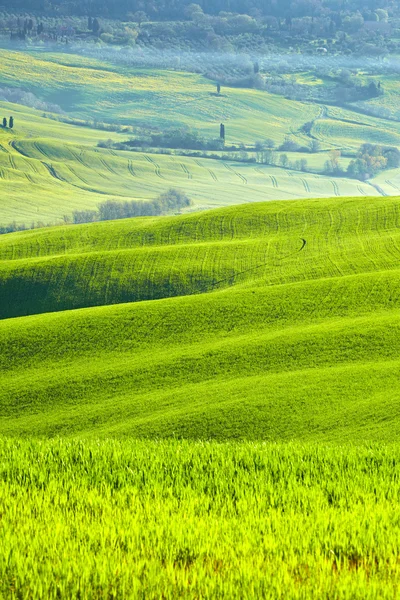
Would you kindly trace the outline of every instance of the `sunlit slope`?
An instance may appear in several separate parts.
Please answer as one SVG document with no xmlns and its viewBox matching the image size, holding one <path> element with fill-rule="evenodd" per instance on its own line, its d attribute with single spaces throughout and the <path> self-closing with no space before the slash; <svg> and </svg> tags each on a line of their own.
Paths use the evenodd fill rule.
<svg viewBox="0 0 400 600">
<path fill-rule="evenodd" d="M 398 416 L 400 405 L 399 369 L 400 365 L 400 272 L 359 275 L 271 287 L 229 290 L 212 294 L 6 320 L 0 322 L 0 432 L 14 435 L 26 434 L 47 435 L 61 434 L 155 436 L 228 439 L 235 438 L 285 440 L 290 439 L 329 440 L 393 440 L 400 434 Z"/>
<path fill-rule="evenodd" d="M 34 93 L 43 100 L 58 104 L 73 117 L 90 118 L 128 125 L 153 126 L 164 128 L 170 126 L 190 126 L 204 132 L 208 136 L 218 137 L 220 121 L 227 123 L 227 141 L 250 143 L 268 137 L 281 142 L 290 130 L 296 130 L 319 113 L 315 105 L 292 101 L 257 90 L 224 89 L 222 95 L 217 97 L 214 83 L 200 75 L 172 70 L 130 68 L 72 55 L 39 53 L 15 52 L 0 49 L 1 70 L 0 75 L 0 85 L 22 87 Z"/>
<path fill-rule="evenodd" d="M 0 236 L 0 317 L 4 318 L 47 312 L 204 293 L 240 285 L 274 285 L 367 273 L 377 273 L 399 269 L 400 250 L 399 199 L 339 199 L 262 203 L 168 218 L 149 218 L 64 227 Z"/>
<path fill-rule="evenodd" d="M 144 219 L 38 231 L 1 237 L 0 244 L 2 293 L 0 302 L 3 314 L 55 310 L 96 302 L 110 304 L 105 306 L 0 320 L 0 433 L 50 435 L 60 434 L 113 435 L 231 439 L 392 440 L 399 436 L 400 382 L 400 293 L 399 198 L 373 199 L 322 200 L 256 204 L 181 217 Z M 146 295 L 160 299 L 109 306 L 112 302 L 144 299 Z"/>
<path fill-rule="evenodd" d="M 180 187 L 192 198 L 196 209 L 270 200 L 308 197 L 378 195 L 378 191 L 369 184 L 346 179 L 337 179 L 262 165 L 198 158 L 115 151 L 95 147 L 98 141 L 106 133 L 70 125 L 60 124 L 37 115 L 34 110 L 25 112 L 20 108 L 15 117 L 16 125 L 13 131 L 0 129 L 0 225 L 15 221 L 30 226 L 32 222 L 55 222 L 74 210 L 95 209 L 100 202 L 109 199 L 129 200 L 136 199 L 145 201 L 154 198 L 171 187 Z M 12 109 L 11 105 L 0 105 L 8 114 Z"/>
</svg>

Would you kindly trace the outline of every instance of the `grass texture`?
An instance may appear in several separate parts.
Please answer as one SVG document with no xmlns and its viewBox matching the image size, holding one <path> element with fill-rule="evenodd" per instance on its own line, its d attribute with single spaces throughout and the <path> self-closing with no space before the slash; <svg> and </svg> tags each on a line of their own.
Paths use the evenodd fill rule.
<svg viewBox="0 0 400 600">
<path fill-rule="evenodd" d="M 0 240 L 1 295 L 0 350 L 0 432 L 12 435 L 62 435 L 212 438 L 219 439 L 315 440 L 342 441 L 354 440 L 389 441 L 398 436 L 399 384 L 399 200 L 395 198 L 318 200 L 257 204 L 170 218 L 138 219 L 7 235 Z"/>
<path fill-rule="evenodd" d="M 95 147 L 99 140 L 110 137 L 116 140 L 127 139 L 127 136 L 60 123 L 38 116 L 37 111 L 0 102 L 0 109 L 6 114 L 13 113 L 16 125 L 13 131 L 0 129 L 0 191 L 2 198 L 0 205 L 0 225 L 15 221 L 30 226 L 32 221 L 54 222 L 78 209 L 92 209 L 107 199 L 129 200 L 136 199 L 145 201 L 154 198 L 171 187 L 180 187 L 192 198 L 197 209 L 211 208 L 248 202 L 307 197 L 355 196 L 380 195 L 372 185 L 344 178 L 339 179 L 262 165 L 210 159 L 108 150 Z M 311 156 L 314 162 L 312 169 L 322 167 L 327 156 L 323 153 Z M 395 193 L 393 187 L 389 187 L 390 193 Z M 300 158 L 294 154 L 292 160 Z"/>
<path fill-rule="evenodd" d="M 94 442 L 12 442 L 0 438 L 0 508 L 1 512 L 0 595 L 6 598 L 164 598 L 238 598 L 297 599 L 309 598 L 354 600 L 391 599 L 397 596 L 399 576 L 398 546 L 399 528 L 398 510 L 400 453 L 398 447 L 334 447 L 307 445 L 273 445 L 258 443 L 217 444 L 213 443 L 114 441 Z"/>
</svg>

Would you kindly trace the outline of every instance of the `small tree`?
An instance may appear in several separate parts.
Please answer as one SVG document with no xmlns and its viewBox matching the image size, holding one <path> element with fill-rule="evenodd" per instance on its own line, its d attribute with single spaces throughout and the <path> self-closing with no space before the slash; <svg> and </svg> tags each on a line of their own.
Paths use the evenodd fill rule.
<svg viewBox="0 0 400 600">
<path fill-rule="evenodd" d="M 221 123 L 220 128 L 220 138 L 225 141 L 225 125 Z"/>
<path fill-rule="evenodd" d="M 221 86 L 218 82 L 217 87 L 217 94 L 220 95 L 221 91 Z"/>
<path fill-rule="evenodd" d="M 14 120 L 12 116 L 10 116 L 9 123 L 9 128 L 12 129 L 14 125 Z"/>
<path fill-rule="evenodd" d="M 288 164 L 289 164 L 289 160 L 287 154 L 281 154 L 279 158 L 279 162 L 280 164 L 283 168 L 287 168 Z"/>
<path fill-rule="evenodd" d="M 94 18 L 92 22 L 92 30 L 95 35 L 99 35 L 98 34 L 100 30 L 100 24 L 97 18 Z"/>
<path fill-rule="evenodd" d="M 6 128 L 7 128 L 7 120 L 4 116 L 3 121 L 3 127 Z"/>
<path fill-rule="evenodd" d="M 134 13 L 132 17 L 134 22 L 135 22 L 138 24 L 139 28 L 141 27 L 142 23 L 148 20 L 148 18 L 145 12 L 143 11 L 138 11 Z"/>
</svg>

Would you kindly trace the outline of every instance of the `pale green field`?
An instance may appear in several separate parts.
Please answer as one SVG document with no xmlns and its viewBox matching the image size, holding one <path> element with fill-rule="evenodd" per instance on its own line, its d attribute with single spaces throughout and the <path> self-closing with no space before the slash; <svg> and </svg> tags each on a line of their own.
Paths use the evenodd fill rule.
<svg viewBox="0 0 400 600">
<path fill-rule="evenodd" d="M 219 98 L 215 94 L 215 84 L 200 75 L 175 71 L 120 68 L 90 60 L 88 66 L 81 60 L 72 60 L 73 66 L 63 64 L 65 55 L 60 55 L 56 64 L 54 54 L 47 59 L 46 52 L 38 55 L 0 50 L 0 85 L 26 86 L 42 99 L 59 104 L 74 117 L 105 119 L 109 122 L 136 125 L 157 126 L 163 128 L 167 126 L 188 126 L 198 129 L 208 136 L 218 137 L 220 121 L 226 122 L 227 142 L 254 143 L 257 139 L 272 138 L 279 143 L 290 130 L 297 130 L 304 122 L 312 120 L 318 113 L 318 106 L 289 101 L 261 91 L 225 88 Z M 67 62 L 71 63 L 71 57 L 67 56 Z"/>
<path fill-rule="evenodd" d="M 16 125 L 12 132 L 0 129 L 0 192 L 4 199 L 0 206 L 0 224 L 16 221 L 28 225 L 32 222 L 55 222 L 76 209 L 96 208 L 99 203 L 110 198 L 148 200 L 156 197 L 170 187 L 180 187 L 191 197 L 198 209 L 269 200 L 315 197 L 380 195 L 370 184 L 344 178 L 334 179 L 316 174 L 302 173 L 264 165 L 207 159 L 117 151 L 96 148 L 98 141 L 109 137 L 118 140 L 125 136 L 56 122 L 38 115 L 37 111 L 0 102 L 0 113 L 14 113 Z M 322 169 L 327 157 L 326 153 L 312 155 L 287 153 L 291 161 L 306 157 L 312 169 Z"/>
</svg>

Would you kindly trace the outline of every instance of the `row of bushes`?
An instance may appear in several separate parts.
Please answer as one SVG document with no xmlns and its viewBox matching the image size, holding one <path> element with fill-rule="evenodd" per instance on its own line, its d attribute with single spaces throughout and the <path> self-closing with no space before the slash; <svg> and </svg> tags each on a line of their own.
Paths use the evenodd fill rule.
<svg viewBox="0 0 400 600">
<path fill-rule="evenodd" d="M 65 224 L 79 224 L 100 221 L 123 219 L 135 217 L 152 216 L 159 216 L 178 212 L 193 205 L 192 201 L 183 191 L 176 189 L 171 189 L 166 192 L 161 194 L 158 198 L 148 201 L 125 201 L 111 200 L 103 202 L 99 205 L 97 210 L 89 210 L 75 211 L 71 215 L 64 215 L 63 220 Z M 56 223 L 33 222 L 30 226 L 14 222 L 0 227 L 0 235 L 9 233 L 55 226 Z"/>
<path fill-rule="evenodd" d="M 127 201 L 109 200 L 99 204 L 97 210 L 93 210 L 73 211 L 72 220 L 74 224 L 86 223 L 90 222 L 123 219 L 135 217 L 154 216 L 180 212 L 182 209 L 187 208 L 193 204 L 186 194 L 180 190 L 176 189 L 170 189 L 155 199 L 150 201 Z"/>
</svg>

